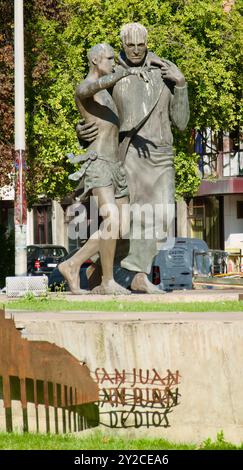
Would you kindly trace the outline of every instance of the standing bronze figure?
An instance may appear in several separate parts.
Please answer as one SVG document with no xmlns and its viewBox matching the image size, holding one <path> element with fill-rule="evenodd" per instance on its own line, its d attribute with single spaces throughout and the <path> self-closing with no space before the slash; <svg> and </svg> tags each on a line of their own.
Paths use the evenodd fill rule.
<svg viewBox="0 0 243 470">
<path fill-rule="evenodd" d="M 110 237 L 104 236 L 105 226 L 101 224 L 99 231 L 92 235 L 85 245 L 69 259 L 58 265 L 59 270 L 67 281 L 72 292 L 76 294 L 84 292 L 80 288 L 80 281 L 79 276 L 80 266 L 89 258 L 99 252 L 102 270 L 102 280 L 101 285 L 95 288 L 95 293 L 110 294 L 122 294 L 131 293 L 114 281 L 113 276 L 113 265 L 116 243 L 122 221 L 118 211 L 124 203 L 128 204 L 128 190 L 124 168 L 122 163 L 118 161 L 118 150 L 119 120 L 116 106 L 107 89 L 112 87 L 121 79 L 137 71 L 123 68 L 114 71 L 114 50 L 107 44 L 99 44 L 89 49 L 88 56 L 90 68 L 87 78 L 76 88 L 75 100 L 81 115 L 86 121 L 88 127 L 91 121 L 98 128 L 98 134 L 88 147 L 86 154 L 78 160 L 84 161 L 80 171 L 70 176 L 74 179 L 84 176 L 84 195 L 92 194 L 97 197 L 98 206 L 102 211 L 102 216 L 104 220 L 108 219 L 111 226 L 111 233 Z"/>
<path fill-rule="evenodd" d="M 171 129 L 171 124 L 181 130 L 185 129 L 189 119 L 189 108 L 187 86 L 183 75 L 176 65 L 165 59 L 161 59 L 147 49 L 147 29 L 138 23 L 130 23 L 123 26 L 121 36 L 123 47 L 116 70 L 135 70 L 136 74 L 124 77 L 115 84 L 112 91 L 112 97 L 117 107 L 120 124 L 120 158 L 124 161 L 129 191 L 131 208 L 135 203 L 142 208 L 146 204 L 150 204 L 153 208 L 159 204 L 163 206 L 174 205 L 173 137 Z M 149 293 L 162 292 L 149 281 L 147 276 L 150 272 L 152 263 L 157 252 L 156 233 L 151 240 L 143 236 L 141 240 L 132 237 L 133 229 L 142 222 L 133 214 L 131 225 L 130 247 L 127 255 L 121 262 L 122 267 L 135 273 L 131 286 L 131 290 Z M 96 139 L 100 131 L 97 126 L 91 124 L 87 127 L 81 124 L 76 127 L 79 139 L 90 142 Z M 153 216 L 149 222 L 153 225 Z"/>
</svg>

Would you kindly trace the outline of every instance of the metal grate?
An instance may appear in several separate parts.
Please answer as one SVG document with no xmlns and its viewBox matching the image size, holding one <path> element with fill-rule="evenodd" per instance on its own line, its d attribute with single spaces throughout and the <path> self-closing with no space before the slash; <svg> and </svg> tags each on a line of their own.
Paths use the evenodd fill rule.
<svg viewBox="0 0 243 470">
<path fill-rule="evenodd" d="M 24 295 L 29 292 L 36 296 L 39 296 L 47 293 L 48 285 L 48 277 L 44 275 L 42 276 L 30 276 L 8 277 L 6 279 L 6 293 L 8 297 L 20 297 Z"/>
</svg>

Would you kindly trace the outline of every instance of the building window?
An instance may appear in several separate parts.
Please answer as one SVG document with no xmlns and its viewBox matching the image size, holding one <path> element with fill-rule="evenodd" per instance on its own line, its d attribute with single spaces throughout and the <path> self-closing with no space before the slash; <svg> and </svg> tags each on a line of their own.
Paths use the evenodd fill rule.
<svg viewBox="0 0 243 470">
<path fill-rule="evenodd" d="M 38 205 L 33 208 L 34 212 L 34 244 L 52 244 L 52 208 L 51 203 L 46 205 Z"/>
<path fill-rule="evenodd" d="M 241 130 L 238 128 L 229 132 L 227 131 L 215 132 L 208 128 L 201 131 L 194 131 L 194 151 L 200 155 L 199 166 L 203 178 L 214 177 L 234 177 L 243 176 L 243 136 Z"/>
<path fill-rule="evenodd" d="M 243 201 L 237 201 L 237 219 L 243 219 Z"/>
<path fill-rule="evenodd" d="M 222 226 L 223 220 L 223 198 L 219 197 L 211 196 L 203 198 L 198 197 L 190 201 L 188 211 L 188 233 L 189 237 L 203 239 L 208 245 L 210 249 L 224 249 L 224 241 L 222 237 L 224 230 Z"/>
<path fill-rule="evenodd" d="M 9 235 L 14 229 L 14 201 L 5 200 L 1 200 L 0 203 L 0 225 L 1 225 L 6 228 L 6 229 Z"/>
</svg>

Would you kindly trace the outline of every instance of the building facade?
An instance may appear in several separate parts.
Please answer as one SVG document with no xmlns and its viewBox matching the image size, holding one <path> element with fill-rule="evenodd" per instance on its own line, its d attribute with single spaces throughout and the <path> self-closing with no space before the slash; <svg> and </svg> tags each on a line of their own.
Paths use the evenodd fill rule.
<svg viewBox="0 0 243 470">
<path fill-rule="evenodd" d="M 232 132 L 224 132 L 214 133 L 209 128 L 201 132 L 195 132 L 194 139 L 194 151 L 200 155 L 199 165 L 199 169 L 201 176 L 201 184 L 197 195 L 193 198 L 185 202 L 179 202 L 177 206 L 178 220 L 177 229 L 180 236 L 199 238 L 206 241 L 210 249 L 219 250 L 224 250 L 231 254 L 238 266 L 233 267 L 243 269 L 242 254 L 243 256 L 243 135 L 239 130 Z"/>
</svg>

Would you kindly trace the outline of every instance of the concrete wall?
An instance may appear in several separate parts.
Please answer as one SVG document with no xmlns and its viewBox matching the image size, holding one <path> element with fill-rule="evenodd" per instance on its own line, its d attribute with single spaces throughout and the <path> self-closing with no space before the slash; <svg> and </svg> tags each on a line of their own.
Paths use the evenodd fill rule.
<svg viewBox="0 0 243 470">
<path fill-rule="evenodd" d="M 243 252 L 243 219 L 237 219 L 237 201 L 243 201 L 243 195 L 230 195 L 224 197 L 224 213 L 225 235 L 225 249 L 230 248 L 240 248 Z"/>
<path fill-rule="evenodd" d="M 209 437 L 215 439 L 218 431 L 223 430 L 225 438 L 232 442 L 238 443 L 243 441 L 243 402 L 242 398 L 243 380 L 243 322 L 235 321 L 169 322 L 165 323 L 158 321 L 116 321 L 114 312 L 114 321 L 102 321 L 102 313 L 101 320 L 84 322 L 80 315 L 80 321 L 32 321 L 27 324 L 24 335 L 30 339 L 47 340 L 65 348 L 81 361 L 85 361 L 92 372 L 94 378 L 98 379 L 102 397 L 110 395 L 110 403 L 100 404 L 100 420 L 109 427 L 103 427 L 104 431 L 117 433 L 121 432 L 128 436 L 155 436 L 179 442 L 200 442 Z M 150 394 L 156 389 L 154 403 L 146 403 L 146 388 Z M 160 389 L 164 400 L 155 404 Z M 167 385 L 171 393 L 167 401 L 164 393 Z M 117 387 L 124 396 L 119 398 L 116 393 Z M 168 369 L 171 373 L 172 381 L 169 381 Z M 133 384 L 135 375 L 138 383 Z"/>
</svg>

